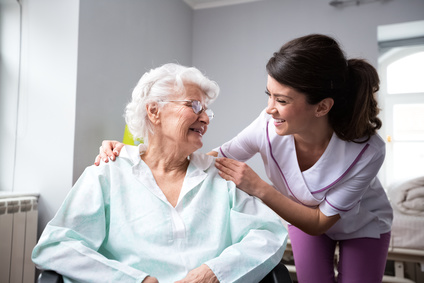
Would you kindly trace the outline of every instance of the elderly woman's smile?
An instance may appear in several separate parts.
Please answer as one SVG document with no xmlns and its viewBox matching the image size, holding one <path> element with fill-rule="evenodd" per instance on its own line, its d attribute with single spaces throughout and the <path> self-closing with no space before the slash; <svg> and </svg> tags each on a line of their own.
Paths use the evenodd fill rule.
<svg viewBox="0 0 424 283">
<path fill-rule="evenodd" d="M 202 137 L 205 132 L 206 132 L 205 127 L 201 127 L 197 128 L 190 128 L 190 131 L 193 131 L 199 133 Z"/>
<path fill-rule="evenodd" d="M 159 115 L 159 125 L 155 130 L 155 139 L 160 140 L 162 145 L 166 143 L 168 148 L 172 148 L 176 146 L 181 147 L 185 147 L 190 154 L 203 146 L 202 139 L 207 130 L 210 119 L 209 115 L 213 115 L 211 111 L 207 108 L 205 101 L 205 93 L 195 84 L 189 82 L 183 84 L 184 88 L 179 94 L 172 95 L 169 99 L 163 101 L 163 107 L 158 111 Z"/>
</svg>

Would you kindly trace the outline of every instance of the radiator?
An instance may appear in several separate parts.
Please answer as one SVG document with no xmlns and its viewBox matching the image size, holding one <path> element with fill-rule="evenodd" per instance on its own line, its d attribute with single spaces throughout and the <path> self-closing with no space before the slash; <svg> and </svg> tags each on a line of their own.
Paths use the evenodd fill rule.
<svg viewBox="0 0 424 283">
<path fill-rule="evenodd" d="M 6 194 L 0 194 L 0 283 L 34 283 L 35 279 L 35 266 L 31 260 L 31 253 L 37 241 L 38 199 L 38 195 L 22 195 Z"/>
</svg>

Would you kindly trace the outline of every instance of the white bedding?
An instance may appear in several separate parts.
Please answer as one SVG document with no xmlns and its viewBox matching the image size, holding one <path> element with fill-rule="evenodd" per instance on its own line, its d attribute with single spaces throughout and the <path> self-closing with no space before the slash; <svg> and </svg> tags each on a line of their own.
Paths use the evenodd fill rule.
<svg viewBox="0 0 424 283">
<path fill-rule="evenodd" d="M 394 216 L 392 228 L 392 241 L 391 246 L 401 248 L 424 249 L 424 176 L 392 186 L 388 191 L 388 195 L 394 211 Z"/>
<path fill-rule="evenodd" d="M 391 246 L 397 248 L 424 249 L 424 217 L 420 216 L 410 215 L 403 214 L 394 209 L 394 216 L 392 228 L 391 241 Z"/>
<path fill-rule="evenodd" d="M 388 191 L 388 194 L 392 204 L 392 206 L 402 213 L 412 215 L 424 216 L 424 175 L 423 177 L 415 178 L 397 185 L 392 186 Z"/>
</svg>

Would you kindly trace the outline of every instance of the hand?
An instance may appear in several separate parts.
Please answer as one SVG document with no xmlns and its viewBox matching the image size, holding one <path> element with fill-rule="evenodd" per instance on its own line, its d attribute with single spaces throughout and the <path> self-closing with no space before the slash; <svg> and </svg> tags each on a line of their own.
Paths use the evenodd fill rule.
<svg viewBox="0 0 424 283">
<path fill-rule="evenodd" d="M 189 272 L 186 277 L 181 280 L 174 282 L 177 283 L 219 283 L 219 282 L 212 270 L 205 264 L 203 264 L 197 268 L 194 269 Z"/>
<path fill-rule="evenodd" d="M 231 159 L 227 158 L 217 158 L 215 165 L 218 170 L 220 176 L 228 181 L 233 181 L 239 189 L 240 189 L 251 195 L 259 197 L 259 193 L 261 192 L 261 186 L 268 186 L 268 184 L 264 181 L 245 163 Z"/>
<path fill-rule="evenodd" d="M 141 282 L 144 283 L 159 283 L 159 280 L 158 282 L 157 278 L 149 276 L 148 276 Z"/>
<path fill-rule="evenodd" d="M 109 157 L 113 162 L 116 158 L 116 156 L 119 156 L 119 154 L 124 144 L 120 142 L 112 140 L 103 140 L 102 145 L 99 149 L 99 155 L 96 156 L 94 164 L 97 166 L 99 165 L 101 160 L 102 160 L 107 163 L 109 161 Z"/>
</svg>

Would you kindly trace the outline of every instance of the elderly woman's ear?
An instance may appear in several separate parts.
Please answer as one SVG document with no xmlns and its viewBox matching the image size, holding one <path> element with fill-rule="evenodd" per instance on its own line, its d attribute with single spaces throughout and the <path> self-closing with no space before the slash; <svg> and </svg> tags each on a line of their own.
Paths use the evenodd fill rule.
<svg viewBox="0 0 424 283">
<path fill-rule="evenodd" d="M 159 120 L 159 108 L 158 103 L 154 102 L 153 102 L 146 104 L 146 111 L 150 121 L 154 124 L 156 124 Z"/>
</svg>

